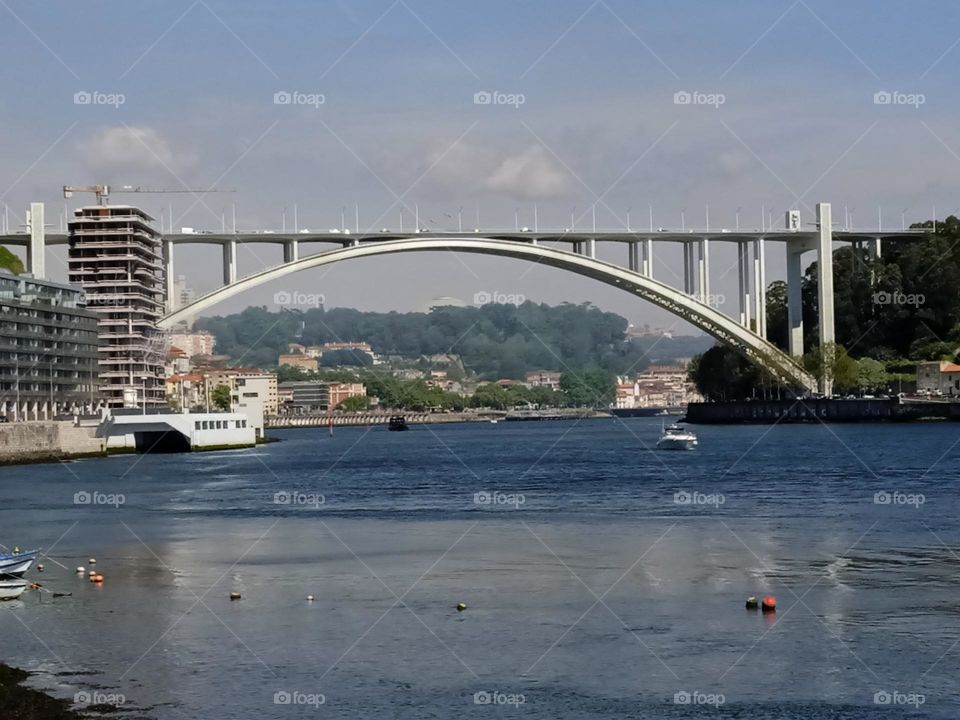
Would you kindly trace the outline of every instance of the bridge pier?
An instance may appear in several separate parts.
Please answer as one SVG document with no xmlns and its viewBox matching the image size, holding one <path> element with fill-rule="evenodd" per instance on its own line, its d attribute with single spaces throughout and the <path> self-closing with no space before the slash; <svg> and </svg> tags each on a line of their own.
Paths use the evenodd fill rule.
<svg viewBox="0 0 960 720">
<path fill-rule="evenodd" d="M 832 212 L 830 203 L 818 203 L 816 207 L 817 213 L 817 264 L 818 286 L 819 336 L 821 352 L 825 351 L 827 347 L 835 343 L 833 270 L 832 261 Z M 832 394 L 833 382 L 829 372 L 824 372 L 820 382 L 820 392 L 829 398 Z M 824 361 L 829 361 L 828 356 Z"/>
<path fill-rule="evenodd" d="M 694 256 L 694 250 L 693 245 L 689 242 L 683 241 L 683 271 L 684 293 L 690 296 L 694 295 L 696 282 L 695 279 Z"/>
<path fill-rule="evenodd" d="M 642 274 L 650 278 L 653 278 L 653 241 L 651 238 L 647 238 L 644 242 L 643 263 Z"/>
<path fill-rule="evenodd" d="M 804 336 L 802 306 L 802 271 L 801 256 L 804 248 L 800 242 L 790 241 L 787 246 L 787 280 L 788 340 L 788 349 L 791 356 L 799 359 L 804 353 Z"/>
<path fill-rule="evenodd" d="M 177 309 L 177 301 L 175 287 L 174 258 L 174 245 L 172 241 L 168 240 L 163 240 L 164 279 L 167 311 L 169 313 Z"/>
<path fill-rule="evenodd" d="M 755 305 L 754 312 L 755 332 L 762 337 L 766 338 L 766 310 L 765 265 L 765 238 L 759 238 L 754 241 L 754 277 Z"/>
<path fill-rule="evenodd" d="M 701 302 L 709 303 L 710 288 L 709 279 L 709 240 L 705 238 L 698 241 L 698 251 L 699 259 L 698 263 L 699 277 L 699 298 Z"/>
<path fill-rule="evenodd" d="M 44 203 L 31 203 L 27 219 L 30 233 L 30 243 L 27 249 L 27 270 L 39 279 L 45 279 L 45 249 L 46 243 L 45 236 Z"/>
<path fill-rule="evenodd" d="M 737 241 L 738 290 L 739 316 L 740 323 L 743 327 L 750 328 L 751 309 L 750 308 L 751 297 L 750 288 L 750 280 L 748 267 L 749 263 L 749 246 L 748 241 Z"/>
<path fill-rule="evenodd" d="M 237 269 L 236 264 L 237 244 L 235 240 L 228 240 L 223 245 L 223 275 L 224 285 L 229 285 L 235 283 L 237 279 Z"/>
<path fill-rule="evenodd" d="M 640 272 L 640 243 L 637 241 L 630 241 L 628 244 L 628 267 L 633 272 Z"/>
<path fill-rule="evenodd" d="M 593 259 L 596 259 L 596 238 L 590 238 L 587 242 L 587 256 Z"/>
<path fill-rule="evenodd" d="M 299 258 L 299 242 L 295 240 L 285 242 L 283 246 L 283 255 L 284 263 L 289 263 L 297 261 Z"/>
</svg>

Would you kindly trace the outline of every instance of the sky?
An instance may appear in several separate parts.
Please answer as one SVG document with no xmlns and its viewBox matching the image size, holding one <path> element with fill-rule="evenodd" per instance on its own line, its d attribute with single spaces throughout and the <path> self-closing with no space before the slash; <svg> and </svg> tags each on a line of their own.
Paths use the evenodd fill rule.
<svg viewBox="0 0 960 720">
<path fill-rule="evenodd" d="M 57 230 L 64 210 L 62 185 L 110 184 L 235 190 L 229 193 L 121 196 L 175 227 L 220 229 L 222 221 L 241 230 L 294 227 L 317 230 L 339 227 L 342 208 L 351 227 L 358 207 L 361 229 L 412 228 L 415 204 L 424 226 L 453 229 L 462 211 L 465 227 L 495 227 L 532 226 L 535 203 L 541 228 L 589 227 L 595 207 L 599 228 L 647 225 L 652 207 L 655 226 L 696 227 L 722 227 L 759 227 L 764 212 L 780 226 L 785 210 L 799 208 L 807 224 L 818 201 L 833 203 L 835 220 L 851 214 L 856 227 L 894 226 L 960 211 L 955 182 L 960 170 L 960 99 L 955 82 L 960 55 L 960 5 L 953 0 L 901 2 L 882 0 L 486 0 L 481 4 L 446 0 L 341 0 L 253 2 L 242 0 L 100 0 L 92 3 L 0 0 L 0 203 L 9 207 L 10 226 L 21 225 L 30 201 L 47 202 L 47 221 Z M 479 292 L 552 303 L 588 301 L 638 322 L 690 332 L 681 321 L 621 291 L 575 275 L 514 260 L 442 253 L 367 258 L 300 273 L 223 302 L 213 312 L 235 312 L 250 304 L 274 306 L 278 291 L 322 295 L 327 306 L 404 311 L 425 309 L 442 296 L 472 302 Z M 209 292 L 223 281 L 218 248 L 178 248 L 177 270 L 197 292 Z M 712 248 L 713 292 L 725 295 L 724 312 L 737 313 L 733 248 Z M 240 276 L 281 262 L 280 247 L 257 244 L 240 248 Z M 657 272 L 666 282 L 678 282 L 680 249 L 657 249 Z M 47 263 L 52 279 L 66 279 L 64 253 L 55 250 Z M 768 282 L 784 275 L 780 249 L 768 251 Z M 600 247 L 600 258 L 626 264 L 625 249 Z M 71 199 L 69 209 L 94 200 L 82 196 Z"/>
</svg>

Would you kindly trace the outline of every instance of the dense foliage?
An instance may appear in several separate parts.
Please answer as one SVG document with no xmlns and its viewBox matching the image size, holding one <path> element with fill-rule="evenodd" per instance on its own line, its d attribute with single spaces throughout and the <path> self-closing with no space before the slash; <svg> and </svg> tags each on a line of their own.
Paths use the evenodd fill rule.
<svg viewBox="0 0 960 720">
<path fill-rule="evenodd" d="M 522 379 L 529 370 L 565 371 L 574 368 L 597 367 L 611 373 L 642 371 L 651 360 L 644 354 L 656 339 L 627 340 L 624 335 L 628 322 L 617 314 L 605 312 L 589 304 L 552 306 L 527 302 L 521 305 L 491 304 L 480 307 L 436 307 L 429 313 L 366 312 L 350 309 L 268 312 L 265 308 L 251 307 L 236 315 L 198 319 L 194 328 L 207 330 L 216 336 L 216 353 L 227 355 L 237 364 L 272 367 L 290 342 L 312 345 L 340 341 L 366 341 L 379 355 L 417 358 L 448 354 L 458 355 L 465 369 L 487 379 L 509 378 Z M 671 345 L 688 356 L 704 348 L 703 338 L 661 341 L 651 358 L 668 360 Z M 368 356 L 361 353 L 339 352 L 324 355 L 323 366 L 366 364 Z"/>
</svg>

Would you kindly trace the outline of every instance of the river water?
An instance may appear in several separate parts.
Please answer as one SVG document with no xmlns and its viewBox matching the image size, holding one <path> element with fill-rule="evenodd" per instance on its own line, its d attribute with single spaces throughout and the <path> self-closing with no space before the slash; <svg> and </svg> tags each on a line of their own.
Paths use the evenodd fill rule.
<svg viewBox="0 0 960 720">
<path fill-rule="evenodd" d="M 124 717 L 228 719 L 345 718 L 794 718 L 959 717 L 960 707 L 960 503 L 955 485 L 960 465 L 957 425 L 699 427 L 700 448 L 691 452 L 653 452 L 659 419 L 605 420 L 414 427 L 404 434 L 364 428 L 278 431 L 280 441 L 253 450 L 190 455 L 134 456 L 0 469 L 0 543 L 46 549 L 45 573 L 29 575 L 67 598 L 34 592 L 0 606 L 0 660 L 38 673 L 32 682 L 63 697 L 123 701 Z M 770 594 L 778 599 L 776 614 L 747 611 L 743 599 Z M 106 580 L 99 587 L 74 574 L 92 556 Z"/>
</svg>

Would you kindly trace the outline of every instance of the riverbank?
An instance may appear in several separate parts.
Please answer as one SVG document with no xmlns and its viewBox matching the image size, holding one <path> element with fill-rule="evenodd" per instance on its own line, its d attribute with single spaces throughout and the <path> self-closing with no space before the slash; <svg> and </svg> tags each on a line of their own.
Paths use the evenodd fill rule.
<svg viewBox="0 0 960 720">
<path fill-rule="evenodd" d="M 604 411 L 562 408 L 548 410 L 498 411 L 494 410 L 471 412 L 410 412 L 396 411 L 374 412 L 365 411 L 353 412 L 336 412 L 332 414 L 274 416 L 265 418 L 265 429 L 324 427 L 331 425 L 337 427 L 387 425 L 391 417 L 400 416 L 404 417 L 408 425 L 425 424 L 512 422 L 546 421 L 609 418 L 612 413 Z"/>
<path fill-rule="evenodd" d="M 62 460 L 104 456 L 106 452 L 104 440 L 94 436 L 94 428 L 78 427 L 71 421 L 32 421 L 24 422 L 0 424 L 0 465 L 16 465 L 36 463 L 55 462 Z"/>
<path fill-rule="evenodd" d="M 1 717 L 19 720 L 82 720 L 82 716 L 71 710 L 71 703 L 66 700 L 57 699 L 23 684 L 30 676 L 28 672 L 0 663 L 0 713 Z"/>
<path fill-rule="evenodd" d="M 694 424 L 770 424 L 821 423 L 861 423 L 937 421 L 960 421 L 960 402 L 925 400 L 902 400 L 898 398 L 867 398 L 845 399 L 819 398 L 796 398 L 792 399 L 758 400 L 694 403 L 688 405 L 685 421 Z"/>
</svg>

